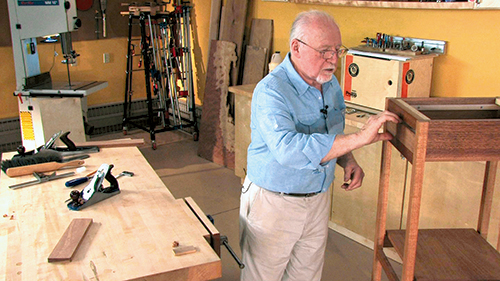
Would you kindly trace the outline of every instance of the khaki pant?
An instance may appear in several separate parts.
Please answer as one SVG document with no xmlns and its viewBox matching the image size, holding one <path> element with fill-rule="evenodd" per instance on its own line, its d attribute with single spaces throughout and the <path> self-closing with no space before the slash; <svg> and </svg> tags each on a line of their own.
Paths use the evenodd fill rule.
<svg viewBox="0 0 500 281">
<path fill-rule="evenodd" d="M 327 192 L 310 197 L 293 197 L 265 190 L 245 179 L 242 191 L 240 207 L 240 245 L 242 252 L 242 259 L 245 267 L 241 272 L 241 281 L 276 281 L 285 280 L 290 281 L 294 280 L 299 281 L 320 280 L 324 261 L 324 257 L 328 232 L 328 222 L 330 206 L 330 199 Z"/>
</svg>

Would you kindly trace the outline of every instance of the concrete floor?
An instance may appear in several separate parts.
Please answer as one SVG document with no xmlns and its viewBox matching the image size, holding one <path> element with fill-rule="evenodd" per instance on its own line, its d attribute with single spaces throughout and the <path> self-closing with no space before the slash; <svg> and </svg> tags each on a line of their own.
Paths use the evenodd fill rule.
<svg viewBox="0 0 500 281">
<path fill-rule="evenodd" d="M 127 137 L 134 138 L 144 138 L 145 144 L 139 148 L 145 157 L 171 192 L 177 198 L 192 197 L 206 214 L 214 217 L 215 225 L 222 235 L 227 236 L 229 243 L 237 255 L 241 257 L 238 241 L 239 234 L 238 229 L 239 203 L 241 180 L 235 176 L 233 170 L 226 168 L 197 156 L 198 142 L 193 141 L 192 136 L 180 131 L 170 131 L 156 134 L 157 150 L 152 150 L 149 134 L 140 130 L 129 131 L 126 136 L 120 133 L 93 138 L 90 140 L 102 140 Z M 373 254 L 372 250 L 330 229 L 322 280 L 341 281 L 363 281 L 370 280 L 371 274 Z M 237 264 L 226 249 L 222 246 L 221 250 L 222 270 L 222 278 L 216 279 L 220 281 L 239 281 L 239 269 Z M 397 272 L 400 272 L 400 265 L 393 263 Z M 387 280 L 384 274 L 382 280 Z"/>
</svg>

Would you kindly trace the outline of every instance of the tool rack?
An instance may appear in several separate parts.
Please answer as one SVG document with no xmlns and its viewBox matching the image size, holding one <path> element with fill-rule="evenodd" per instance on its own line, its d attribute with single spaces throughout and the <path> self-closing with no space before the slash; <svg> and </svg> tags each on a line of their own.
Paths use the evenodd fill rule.
<svg viewBox="0 0 500 281">
<path fill-rule="evenodd" d="M 403 121 L 398 124 L 387 124 L 385 129 L 395 137 L 390 141 L 384 141 L 383 148 L 377 213 L 372 280 L 381 280 L 382 267 L 390 281 L 400 280 L 388 260 L 383 250 L 384 247 L 393 247 L 403 260 L 402 281 L 423 280 L 500 280 L 500 253 L 491 246 L 486 240 L 488 232 L 496 172 L 500 158 L 500 112 L 499 99 L 491 98 L 388 98 L 386 105 L 386 109 L 399 115 Z M 425 161 L 487 161 L 480 205 L 477 229 L 418 229 Z M 391 144 L 412 163 L 412 172 L 406 230 L 386 230 L 386 223 L 390 174 Z"/>
<path fill-rule="evenodd" d="M 191 6 L 179 0 L 177 4 L 173 4 L 174 10 L 170 12 L 161 10 L 164 6 L 147 6 L 143 7 L 129 6 L 129 12 L 121 12 L 129 16 L 129 23 L 127 63 L 123 122 L 123 131 L 125 135 L 128 129 L 127 125 L 131 124 L 145 131 L 149 132 L 153 149 L 157 148 L 155 133 L 193 127 L 193 139 L 197 142 L 199 133 L 196 114 L 190 39 L 190 12 Z M 132 82 L 132 74 L 137 71 L 143 71 L 145 76 L 145 86 L 147 98 L 147 115 L 132 116 L 131 105 L 133 97 Z M 140 28 L 140 39 L 134 39 L 132 35 L 133 26 L 138 24 Z M 135 45 L 131 42 L 140 40 L 140 54 L 135 54 Z M 140 56 L 139 68 L 134 68 L 134 56 Z M 187 110 L 181 111 L 180 99 L 184 100 Z M 147 127 L 136 120 L 147 118 Z M 156 128 L 159 122 L 160 128 Z"/>
</svg>

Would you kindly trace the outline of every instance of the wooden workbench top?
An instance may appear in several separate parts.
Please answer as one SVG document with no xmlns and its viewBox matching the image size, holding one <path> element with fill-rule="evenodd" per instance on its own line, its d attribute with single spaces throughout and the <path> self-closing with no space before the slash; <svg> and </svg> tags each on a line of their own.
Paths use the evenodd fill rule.
<svg viewBox="0 0 500 281">
<path fill-rule="evenodd" d="M 195 217 L 187 213 L 184 200 L 174 198 L 137 148 L 123 147 L 125 148 L 106 148 L 86 159 L 86 171 L 73 177 L 65 178 L 13 190 L 7 186 L 32 180 L 32 176 L 10 178 L 2 172 L 0 184 L 0 280 L 179 280 L 209 280 L 221 277 L 221 263 L 219 258 L 202 236 L 207 232 Z M 116 175 L 125 170 L 134 172 L 134 177 L 120 177 L 118 180 L 121 193 L 78 211 L 70 211 L 64 203 L 72 189 L 65 187 L 64 183 L 70 179 L 83 176 L 98 168 L 102 163 L 113 164 L 112 174 Z M 71 261 L 54 263 L 48 263 L 47 259 L 73 218 L 91 218 L 93 221 Z M 181 245 L 191 245 L 198 249 L 196 253 L 180 256 L 174 256 L 171 244 L 177 240 Z M 73 188 L 81 191 L 88 183 Z M 10 159 L 11 154 L 4 155 L 4 159 Z M 74 171 L 70 169 L 58 173 Z M 110 185 L 105 181 L 105 187 Z"/>
</svg>

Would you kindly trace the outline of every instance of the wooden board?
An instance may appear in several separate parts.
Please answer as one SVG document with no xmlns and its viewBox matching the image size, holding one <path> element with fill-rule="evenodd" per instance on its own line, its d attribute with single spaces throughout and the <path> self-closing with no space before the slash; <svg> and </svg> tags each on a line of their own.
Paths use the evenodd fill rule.
<svg viewBox="0 0 500 281">
<path fill-rule="evenodd" d="M 267 64 L 269 63 L 271 55 L 273 34 L 273 20 L 269 19 L 252 19 L 251 31 L 250 32 L 250 37 L 248 45 L 257 47 L 266 48 L 267 50 L 266 57 L 265 70 L 266 74 L 268 69 Z M 243 85 L 248 83 L 242 82 Z"/>
<path fill-rule="evenodd" d="M 218 40 L 219 36 L 221 21 L 222 4 L 222 0 L 212 0 L 211 3 L 210 25 L 209 28 L 209 43 L 213 40 Z M 209 44 L 209 47 L 208 54 L 210 54 L 210 50 L 211 44 Z"/>
<path fill-rule="evenodd" d="M 243 74 L 242 85 L 258 83 L 265 75 L 265 73 L 267 62 L 267 57 L 268 49 L 260 47 L 252 46 L 246 46 L 245 59 Z"/>
<path fill-rule="evenodd" d="M 48 258 L 48 262 L 66 261 L 67 260 L 71 261 L 71 259 L 76 251 L 92 222 L 92 218 L 76 218 L 78 219 L 73 219 L 61 238 Z"/>
<path fill-rule="evenodd" d="M 225 41 L 232 42 L 236 44 L 236 54 L 238 59 L 235 63 L 233 68 L 231 72 L 231 85 L 237 85 L 239 75 L 239 71 L 242 59 L 241 58 L 242 48 L 246 19 L 248 0 L 227 0 L 224 8 L 224 12 L 222 16 L 221 23 L 222 23 L 220 33 L 219 40 Z M 208 82 L 208 76 L 207 79 Z"/>
<path fill-rule="evenodd" d="M 223 24 L 221 20 L 221 15 L 223 15 L 223 11 L 222 0 L 212 0 L 211 3 L 210 23 L 209 30 L 209 42 L 212 42 L 212 40 L 217 40 L 219 39 L 220 29 L 222 24 Z M 211 52 L 211 43 L 209 43 L 208 46 L 208 53 L 210 56 Z M 208 69 L 208 65 L 207 63 L 207 67 Z"/>
<path fill-rule="evenodd" d="M 228 89 L 230 77 L 229 73 L 231 64 L 236 61 L 236 56 L 235 52 L 236 44 L 225 41 L 212 41 L 211 52 L 208 63 L 208 67 L 202 116 L 200 123 L 200 132 L 198 153 L 201 157 L 232 169 L 234 168 L 234 121 L 231 117 L 232 105 L 235 105 L 229 101 Z"/>
<path fill-rule="evenodd" d="M 104 141 L 91 141 L 75 143 L 75 146 L 79 147 L 80 146 L 96 146 L 100 148 L 119 147 L 136 146 L 143 145 L 144 143 L 144 139 L 142 138 L 140 139 L 120 139 Z"/>
</svg>

